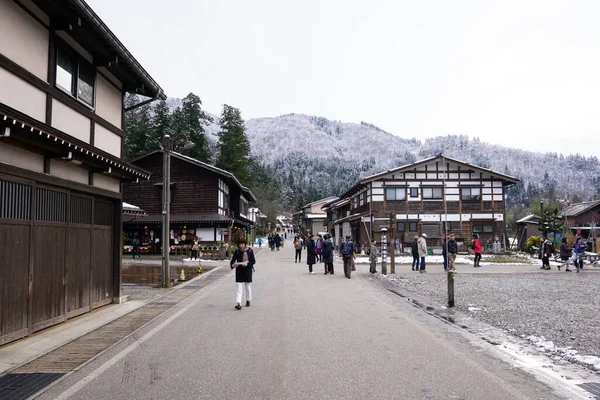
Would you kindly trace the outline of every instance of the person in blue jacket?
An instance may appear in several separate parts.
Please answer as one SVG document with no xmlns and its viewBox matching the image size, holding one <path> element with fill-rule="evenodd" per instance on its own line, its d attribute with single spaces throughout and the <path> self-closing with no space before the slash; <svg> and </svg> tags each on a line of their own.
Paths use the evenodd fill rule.
<svg viewBox="0 0 600 400">
<path fill-rule="evenodd" d="M 587 245 L 583 242 L 582 237 L 577 237 L 576 241 L 573 246 L 575 260 L 574 260 L 577 271 L 579 274 L 580 269 L 583 269 L 583 261 L 582 257 L 585 252 L 587 248 Z"/>
</svg>

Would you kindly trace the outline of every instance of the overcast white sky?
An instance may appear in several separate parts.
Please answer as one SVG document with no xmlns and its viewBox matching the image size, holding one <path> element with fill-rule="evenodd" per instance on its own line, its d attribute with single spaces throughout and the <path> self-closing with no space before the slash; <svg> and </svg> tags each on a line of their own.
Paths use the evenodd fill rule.
<svg viewBox="0 0 600 400">
<path fill-rule="evenodd" d="M 367 121 L 399 136 L 424 138 L 453 133 L 479 137 L 483 141 L 531 150 L 600 155 L 600 1 L 504 0 L 441 1 L 433 0 L 211 0 L 87 0 L 92 7 L 160 85 L 170 97 L 183 97 L 191 91 L 200 96 L 207 111 L 218 114 L 223 102 L 240 108 L 244 118 L 275 116 L 288 113 L 303 113 L 348 122 Z"/>
</svg>

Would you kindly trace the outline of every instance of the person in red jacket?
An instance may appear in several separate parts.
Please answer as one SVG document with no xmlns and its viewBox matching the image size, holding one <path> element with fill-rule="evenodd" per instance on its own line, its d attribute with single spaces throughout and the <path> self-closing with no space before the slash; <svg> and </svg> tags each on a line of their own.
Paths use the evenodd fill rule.
<svg viewBox="0 0 600 400">
<path fill-rule="evenodd" d="M 472 246 L 475 256 L 474 263 L 474 267 L 480 267 L 479 263 L 481 259 L 482 248 L 481 243 L 479 239 L 479 235 L 477 234 L 472 234 L 473 238 L 474 238 Z"/>
</svg>

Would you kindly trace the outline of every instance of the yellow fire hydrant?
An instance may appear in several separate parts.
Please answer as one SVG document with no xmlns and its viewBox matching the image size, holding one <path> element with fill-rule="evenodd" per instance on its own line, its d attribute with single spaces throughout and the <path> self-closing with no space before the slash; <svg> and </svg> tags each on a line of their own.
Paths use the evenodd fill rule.
<svg viewBox="0 0 600 400">
<path fill-rule="evenodd" d="M 184 270 L 182 267 L 179 279 L 180 281 L 184 281 L 186 280 Z"/>
</svg>

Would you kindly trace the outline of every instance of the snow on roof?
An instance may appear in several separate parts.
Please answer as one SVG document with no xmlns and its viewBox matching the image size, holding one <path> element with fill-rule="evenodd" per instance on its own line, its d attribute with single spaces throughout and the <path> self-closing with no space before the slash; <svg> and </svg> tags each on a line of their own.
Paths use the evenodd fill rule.
<svg viewBox="0 0 600 400">
<path fill-rule="evenodd" d="M 516 222 L 516 223 L 520 223 L 535 222 L 537 223 L 540 217 L 535 214 L 531 214 L 517 221 Z"/>
<path fill-rule="evenodd" d="M 123 207 L 124 211 L 125 209 L 133 211 L 143 211 L 142 209 L 134 205 L 124 202 L 123 203 Z"/>
<path fill-rule="evenodd" d="M 566 207 L 561 211 L 561 216 L 566 217 L 572 217 L 577 216 L 599 205 L 600 205 L 600 200 L 594 200 L 596 201 L 591 201 L 573 204 Z"/>
</svg>

